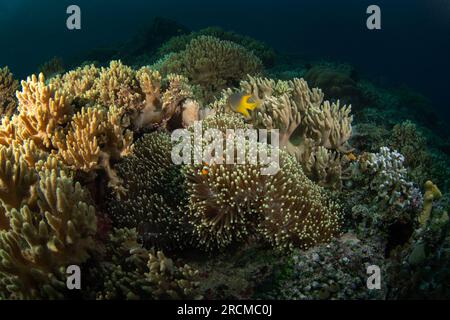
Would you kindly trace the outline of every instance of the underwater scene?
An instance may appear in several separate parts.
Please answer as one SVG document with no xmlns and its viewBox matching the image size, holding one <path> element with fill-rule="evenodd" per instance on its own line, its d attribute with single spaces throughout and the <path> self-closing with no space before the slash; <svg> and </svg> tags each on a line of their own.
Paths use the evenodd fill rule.
<svg viewBox="0 0 450 320">
<path fill-rule="evenodd" d="M 446 0 L 390 1 L 274 0 L 220 1 L 193 0 L 63 1 L 0 0 L 0 300 L 363 300 L 450 299 L 450 127 L 450 2 Z M 253 308 L 252 312 L 266 314 L 270 309 Z"/>
</svg>

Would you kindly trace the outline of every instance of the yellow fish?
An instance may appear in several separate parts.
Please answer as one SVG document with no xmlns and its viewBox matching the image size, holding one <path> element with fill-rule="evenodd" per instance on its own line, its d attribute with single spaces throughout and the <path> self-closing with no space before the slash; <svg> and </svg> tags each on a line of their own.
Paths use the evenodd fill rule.
<svg viewBox="0 0 450 320">
<path fill-rule="evenodd" d="M 250 117 L 248 110 L 253 110 L 258 107 L 260 103 L 258 102 L 252 102 L 248 101 L 252 98 L 252 94 L 247 94 L 240 92 L 231 95 L 228 99 L 228 104 L 231 109 L 236 112 L 243 114 L 246 118 Z"/>
<path fill-rule="evenodd" d="M 351 161 L 356 161 L 357 159 L 357 158 L 351 151 L 350 153 L 346 155 L 348 160 Z"/>
</svg>

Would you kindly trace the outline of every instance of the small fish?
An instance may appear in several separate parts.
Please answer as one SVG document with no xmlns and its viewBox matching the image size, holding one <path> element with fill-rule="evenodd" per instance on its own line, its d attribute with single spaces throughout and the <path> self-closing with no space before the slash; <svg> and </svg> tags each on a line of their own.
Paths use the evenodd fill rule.
<svg viewBox="0 0 450 320">
<path fill-rule="evenodd" d="M 348 160 L 350 161 L 354 161 L 358 159 L 357 158 L 351 151 L 350 153 L 346 155 Z"/>
<path fill-rule="evenodd" d="M 205 161 L 203 168 L 201 170 L 201 174 L 203 175 L 207 175 L 209 172 L 209 164 L 206 162 Z"/>
<path fill-rule="evenodd" d="M 258 107 L 260 103 L 258 102 L 252 102 L 248 101 L 252 98 L 252 94 L 247 94 L 240 92 L 231 95 L 228 99 L 228 104 L 231 109 L 236 112 L 243 114 L 246 118 L 250 117 L 248 110 L 253 110 Z"/>
</svg>

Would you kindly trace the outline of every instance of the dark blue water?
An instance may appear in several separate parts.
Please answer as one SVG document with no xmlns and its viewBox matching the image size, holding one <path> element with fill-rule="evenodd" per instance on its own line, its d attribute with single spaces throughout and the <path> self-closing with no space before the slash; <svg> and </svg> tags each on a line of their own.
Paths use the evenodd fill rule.
<svg viewBox="0 0 450 320">
<path fill-rule="evenodd" d="M 128 39 L 156 16 L 171 18 L 194 30 L 215 25 L 263 40 L 278 50 L 316 58 L 327 58 L 351 63 L 373 77 L 394 85 L 405 84 L 428 96 L 443 113 L 449 114 L 450 102 L 450 1 L 446 0 L 393 0 L 374 1 L 356 0 L 352 1 L 318 0 L 246 0 L 207 1 L 203 0 L 130 0 L 126 1 L 112 0 L 57 0 L 53 1 L 19 0 L 0 0 L 0 65 L 8 65 L 20 77 L 36 71 L 37 66 L 54 56 L 71 57 L 90 49 Z M 65 12 L 69 4 L 78 4 L 82 10 L 82 31 L 67 31 L 65 23 L 67 16 Z M 369 4 L 378 4 L 382 10 L 382 31 L 369 31 L 366 27 L 366 9 Z"/>
</svg>

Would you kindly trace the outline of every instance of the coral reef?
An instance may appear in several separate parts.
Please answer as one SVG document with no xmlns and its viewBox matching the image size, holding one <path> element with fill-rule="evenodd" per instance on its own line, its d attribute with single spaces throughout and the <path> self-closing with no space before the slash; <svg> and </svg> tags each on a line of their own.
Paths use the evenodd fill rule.
<svg viewBox="0 0 450 320">
<path fill-rule="evenodd" d="M 337 299 L 384 299 L 388 291 L 386 283 L 382 281 L 382 288 L 378 290 L 367 290 L 367 266 L 378 265 L 385 272 L 383 252 L 373 243 L 361 241 L 351 234 L 347 234 L 340 239 L 333 240 L 330 244 L 318 246 L 306 252 L 297 252 L 293 253 L 286 267 L 285 275 L 279 280 L 273 291 L 265 294 L 264 298 L 277 299 L 301 299 L 314 300 Z"/>
<path fill-rule="evenodd" d="M 108 209 L 109 215 L 116 226 L 123 227 L 136 228 L 143 243 L 165 249 L 178 248 L 187 244 L 190 239 L 184 227 L 183 220 L 184 216 L 183 205 L 185 201 L 185 193 L 182 187 L 184 182 L 180 166 L 174 165 L 171 158 L 172 143 L 169 136 L 165 133 L 151 133 L 144 136 L 134 144 L 134 153 L 116 165 L 116 169 L 126 191 L 118 200 L 114 195 L 108 202 Z"/>
<path fill-rule="evenodd" d="M 198 166 L 186 166 L 185 173 L 187 181 L 187 191 L 189 198 L 189 223 L 193 224 L 195 235 L 200 245 L 209 250 L 228 246 L 234 243 L 238 243 L 260 234 L 278 249 L 292 249 L 296 247 L 307 248 L 321 242 L 326 242 L 339 233 L 340 223 L 339 206 L 328 199 L 324 191 L 308 179 L 295 159 L 283 151 L 280 151 L 280 170 L 274 175 L 261 175 L 262 164 L 251 164 L 250 159 L 246 158 L 247 162 L 244 166 L 224 164 L 209 163 L 208 175 L 204 175 Z M 219 116 L 204 120 L 204 128 L 210 128 Z M 259 144 L 257 148 L 267 148 L 267 146 Z M 240 126 L 238 121 L 235 126 Z M 251 153 L 246 152 L 246 157 Z"/>
<path fill-rule="evenodd" d="M 185 264 L 181 265 L 168 258 L 160 251 L 156 253 L 144 249 L 137 241 L 138 235 L 135 229 L 114 229 L 109 238 L 103 259 L 95 262 L 88 279 L 90 286 L 86 292 L 89 298 L 113 300 L 122 299 L 134 300 L 139 299 L 200 299 L 197 280 L 199 272 Z"/>
<path fill-rule="evenodd" d="M 256 55 L 263 62 L 264 66 L 268 68 L 272 67 L 275 61 L 275 53 L 273 49 L 261 42 L 252 38 L 235 33 L 236 32 L 226 31 L 219 27 L 208 27 L 191 33 L 173 37 L 161 46 L 158 50 L 158 56 L 163 57 L 168 54 L 179 52 L 185 49 L 193 39 L 203 36 L 211 36 L 223 40 L 230 41 L 242 46 Z"/>
<path fill-rule="evenodd" d="M 345 70 L 341 70 L 328 66 L 318 65 L 311 68 L 305 75 L 305 79 L 311 86 L 321 88 L 325 94 L 327 99 L 339 99 L 342 101 L 348 102 L 359 107 L 362 97 L 356 81 L 351 76 L 351 72 Z"/>
<path fill-rule="evenodd" d="M 425 97 L 408 88 L 383 88 L 357 74 L 352 66 L 333 62 L 309 61 L 296 54 L 279 54 L 259 41 L 215 27 L 193 32 L 170 20 L 156 19 L 151 27 L 129 42 L 92 52 L 92 60 L 80 63 L 77 68 L 64 73 L 62 61 L 55 58 L 41 67 L 41 74 L 31 76 L 18 84 L 7 67 L 0 70 L 0 299 L 371 299 L 450 298 L 450 241 L 449 148 L 448 133 Z M 76 265 L 83 269 L 82 290 L 67 290 L 67 266 Z M 368 266 L 378 266 L 382 274 L 381 290 L 367 290 Z M 277 136 L 256 142 L 253 129 L 273 129 L 279 132 L 279 147 L 270 145 Z M 226 152 L 230 144 L 211 133 L 234 138 L 232 160 L 216 152 L 219 143 Z M 272 174 L 263 174 L 273 164 L 278 164 Z M 275 156 L 272 163 L 261 155 Z M 173 157 L 182 155 L 182 165 Z"/>
<path fill-rule="evenodd" d="M 229 41 L 220 40 L 210 36 L 201 36 L 192 40 L 187 46 L 184 51 L 168 55 L 161 64 L 159 71 L 164 74 L 176 73 L 187 77 L 192 84 L 200 86 L 201 90 L 201 97 L 203 101 L 210 102 L 223 89 L 237 85 L 240 81 L 249 74 L 254 76 L 262 71 L 262 63 L 252 52 L 248 51 L 243 47 L 239 45 Z"/>
<path fill-rule="evenodd" d="M 19 85 L 18 81 L 14 79 L 13 75 L 7 67 L 3 68 L 0 68 L 0 117 L 10 117 L 16 111 L 17 103 L 15 96 L 16 91 L 19 89 Z"/>
<path fill-rule="evenodd" d="M 1 287 L 5 289 L 0 294 L 4 298 L 25 299 L 64 298 L 67 290 L 64 279 L 65 270 L 69 265 L 84 263 L 96 246 L 93 238 L 96 232 L 96 220 L 95 209 L 91 204 L 88 195 L 79 183 L 74 183 L 58 165 L 55 159 L 51 157 L 46 162 L 38 166 L 39 170 L 28 167 L 24 148 L 17 145 L 6 147 L 1 145 L 1 182 L 2 192 L 0 196 L 2 207 L 0 237 L 0 263 Z"/>
<path fill-rule="evenodd" d="M 333 151 L 338 151 L 344 153 L 351 151 L 347 143 L 352 133 L 350 107 L 340 105 L 339 100 L 336 104 L 323 100 L 323 92 L 319 89 L 310 89 L 307 83 L 302 79 L 295 79 L 291 81 L 286 81 L 249 77 L 249 80 L 242 81 L 239 90 L 251 94 L 253 99 L 258 102 L 260 106 L 252 112 L 249 122 L 256 128 L 278 129 L 280 136 L 280 146 L 296 157 L 299 162 L 306 168 L 310 168 L 316 175 L 316 181 L 320 182 L 325 186 L 339 188 L 341 168 L 337 168 L 339 155 L 333 154 L 324 154 Z M 226 100 L 234 91 L 228 88 L 219 99 L 211 106 L 220 112 L 228 111 Z M 328 171 L 327 166 L 334 168 Z M 317 176 L 320 172 L 321 176 Z"/>
</svg>

